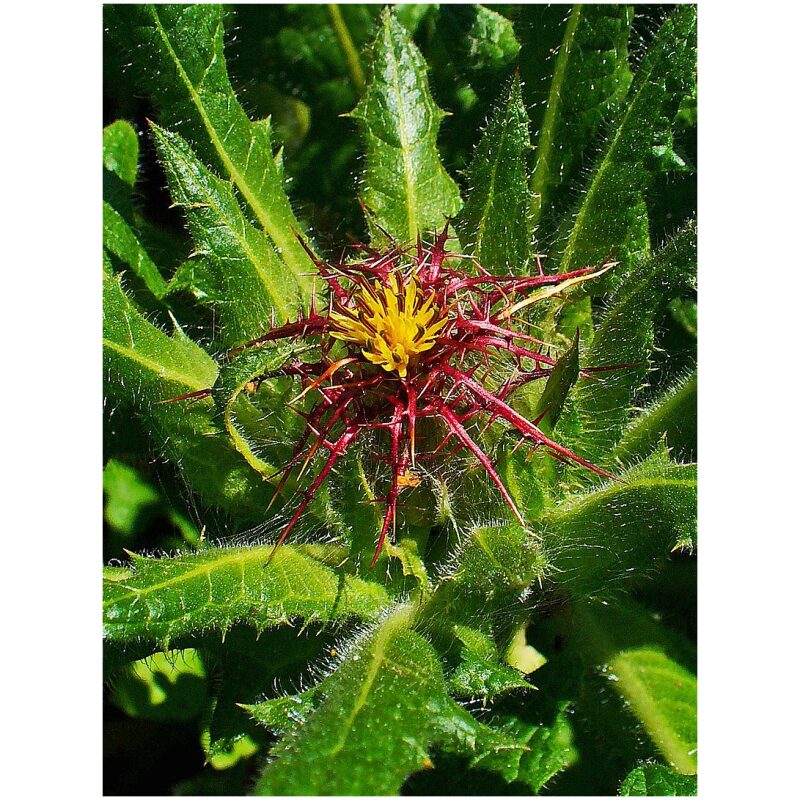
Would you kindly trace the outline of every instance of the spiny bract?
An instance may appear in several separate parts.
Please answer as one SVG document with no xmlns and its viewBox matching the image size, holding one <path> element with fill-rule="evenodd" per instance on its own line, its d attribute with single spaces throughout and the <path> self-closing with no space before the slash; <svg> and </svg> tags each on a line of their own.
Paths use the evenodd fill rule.
<svg viewBox="0 0 800 800">
<path fill-rule="evenodd" d="M 556 364 L 547 343 L 512 327 L 518 311 L 565 288 L 599 275 L 614 264 L 590 267 L 567 273 L 518 277 L 490 275 L 472 258 L 447 251 L 448 226 L 430 242 L 419 237 L 415 246 L 401 246 L 392 240 L 385 251 L 364 245 L 352 246 L 363 257 L 328 264 L 307 251 L 329 288 L 329 304 L 321 312 L 313 303 L 309 313 L 280 326 L 272 325 L 265 334 L 234 349 L 231 354 L 279 340 L 318 340 L 318 361 L 292 359 L 278 370 L 254 378 L 254 387 L 272 377 L 295 376 L 304 387 L 296 400 L 312 391 L 319 397 L 309 412 L 294 408 L 306 419 L 306 427 L 282 473 L 276 496 L 296 466 L 302 472 L 319 450 L 327 456 L 284 529 L 275 547 L 285 540 L 337 462 L 367 431 L 388 431 L 387 461 L 392 475 L 385 499 L 386 509 L 372 564 L 376 563 L 389 530 L 395 522 L 400 490 L 420 483 L 413 471 L 418 458 L 434 458 L 449 440 L 456 438 L 456 451 L 466 447 L 480 462 L 519 521 L 523 519 L 490 459 L 467 428 L 478 414 L 488 413 L 488 424 L 503 420 L 534 448 L 543 446 L 555 457 L 575 462 L 608 478 L 613 476 L 552 440 L 538 426 L 544 414 L 531 422 L 509 405 L 510 394 L 532 381 L 548 377 Z M 422 418 L 438 418 L 446 433 L 433 451 L 417 454 L 417 425 Z M 514 370 L 494 389 L 487 382 L 499 354 L 513 358 Z M 469 272 L 458 267 L 465 259 L 474 267 Z M 208 389 L 175 400 L 208 394 Z"/>
</svg>

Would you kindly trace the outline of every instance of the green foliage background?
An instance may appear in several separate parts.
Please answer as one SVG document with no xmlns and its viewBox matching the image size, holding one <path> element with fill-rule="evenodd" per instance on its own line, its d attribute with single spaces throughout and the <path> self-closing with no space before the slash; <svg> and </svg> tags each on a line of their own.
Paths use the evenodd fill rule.
<svg viewBox="0 0 800 800">
<path fill-rule="evenodd" d="M 105 634 L 107 793 L 255 794 L 690 794 L 696 792 L 696 231 L 696 16 L 695 7 L 419 5 L 396 6 L 105 6 L 103 159 L 105 450 L 104 630 Z M 502 434 L 487 442 L 527 525 L 517 525 L 469 458 L 453 464 L 413 494 L 392 545 L 373 571 L 367 570 L 378 523 L 374 469 L 366 454 L 354 454 L 310 509 L 303 530 L 264 567 L 285 511 L 273 498 L 273 469 L 285 460 L 301 425 L 285 403 L 295 394 L 289 380 L 266 382 L 254 395 L 244 390 L 251 378 L 285 361 L 288 348 L 267 347 L 229 360 L 220 355 L 310 302 L 313 266 L 294 235 L 303 231 L 319 255 L 336 259 L 349 238 L 382 240 L 379 226 L 403 241 L 453 220 L 457 246 L 496 273 L 527 274 L 541 254 L 546 271 L 568 271 L 613 258 L 621 263 L 601 279 L 533 307 L 528 322 L 562 350 L 560 368 L 546 386 L 514 401 L 531 418 L 550 406 L 543 423 L 558 440 L 623 478 L 612 484 L 551 459 L 515 453 Z M 208 386 L 213 396 L 187 405 L 158 402 Z M 585 378 L 578 367 L 633 363 L 633 367 Z"/>
</svg>

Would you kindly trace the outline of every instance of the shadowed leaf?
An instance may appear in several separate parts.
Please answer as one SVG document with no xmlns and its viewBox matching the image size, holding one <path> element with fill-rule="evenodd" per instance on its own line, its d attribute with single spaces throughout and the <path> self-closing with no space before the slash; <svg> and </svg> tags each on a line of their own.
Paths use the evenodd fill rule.
<svg viewBox="0 0 800 800">
<path fill-rule="evenodd" d="M 576 629 L 581 647 L 625 702 L 628 709 L 641 723 L 654 743 L 671 766 L 684 775 L 697 774 L 697 680 L 695 674 L 676 658 L 693 659 L 688 645 L 674 643 L 675 635 L 668 635 L 645 610 L 631 603 L 618 603 L 613 606 L 594 603 L 582 605 L 576 612 Z"/>
<path fill-rule="evenodd" d="M 623 461 L 628 461 L 648 455 L 657 445 L 660 439 L 665 435 L 667 446 L 672 450 L 673 458 L 683 459 L 696 453 L 697 427 L 697 370 L 682 378 L 659 398 L 639 414 L 625 431 L 615 450 L 616 457 Z"/>
<path fill-rule="evenodd" d="M 562 187 L 569 187 L 580 168 L 582 157 L 608 115 L 625 97 L 631 78 L 628 62 L 628 38 L 633 11 L 632 7 L 624 5 L 580 5 L 572 6 L 554 64 L 554 71 L 539 136 L 534 169 L 531 180 L 531 219 L 534 226 L 539 224 L 545 211 L 550 208 Z"/>
<path fill-rule="evenodd" d="M 696 53 L 696 8 L 690 4 L 678 7 L 663 24 L 633 80 L 626 105 L 619 114 L 608 141 L 586 188 L 561 250 L 559 271 L 568 271 L 613 258 L 627 265 L 632 257 L 647 252 L 649 248 L 644 192 L 651 181 L 655 148 L 672 146 L 672 121 L 684 96 L 693 89 Z M 616 278 L 612 276 L 587 286 L 590 292 L 601 294 Z"/>
<path fill-rule="evenodd" d="M 696 465 L 670 464 L 665 454 L 657 452 L 646 461 L 623 474 L 623 480 L 587 493 L 568 496 L 561 505 L 544 515 L 537 527 L 549 567 L 549 578 L 578 596 L 610 592 L 626 580 L 643 576 L 678 546 L 690 546 L 696 534 L 696 499 L 697 477 Z"/>
<path fill-rule="evenodd" d="M 697 239 L 693 222 L 649 260 L 636 264 L 625 277 L 601 317 L 589 350 L 582 358 L 584 366 L 598 367 L 624 365 L 620 368 L 599 372 L 579 379 L 574 394 L 574 405 L 580 420 L 580 431 L 577 444 L 579 451 L 600 463 L 612 464 L 612 451 L 630 420 L 630 406 L 634 393 L 644 383 L 654 342 L 654 325 L 656 316 L 669 300 L 693 282 L 696 272 Z"/>
<path fill-rule="evenodd" d="M 515 77 L 494 111 L 488 126 L 477 147 L 467 175 L 470 190 L 467 201 L 456 223 L 465 251 L 475 256 L 484 268 L 494 273 L 520 275 L 527 273 L 532 239 L 529 211 L 529 195 L 527 184 L 526 160 L 530 145 L 527 114 L 522 99 L 519 78 Z"/>
</svg>

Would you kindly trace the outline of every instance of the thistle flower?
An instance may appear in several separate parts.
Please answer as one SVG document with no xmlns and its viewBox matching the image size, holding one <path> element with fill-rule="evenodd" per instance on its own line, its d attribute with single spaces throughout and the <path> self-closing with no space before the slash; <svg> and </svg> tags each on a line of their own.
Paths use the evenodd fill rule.
<svg viewBox="0 0 800 800">
<path fill-rule="evenodd" d="M 295 401 L 313 391 L 317 400 L 308 412 L 297 410 L 306 420 L 306 428 L 284 467 L 275 497 L 298 464 L 301 473 L 320 450 L 325 456 L 323 465 L 304 493 L 275 546 L 282 545 L 338 461 L 368 432 L 387 431 L 390 474 L 383 521 L 371 566 L 377 561 L 390 528 L 395 524 L 399 495 L 404 488 L 416 486 L 417 426 L 423 418 L 439 419 L 445 435 L 429 457 L 435 456 L 447 442 L 456 439 L 456 451 L 466 449 L 478 460 L 519 522 L 525 522 L 491 461 L 467 427 L 480 414 L 488 415 L 488 424 L 505 423 L 534 449 L 542 447 L 558 459 L 574 462 L 605 477 L 614 477 L 548 437 L 538 426 L 544 415 L 530 422 L 508 404 L 511 394 L 530 382 L 548 377 L 557 362 L 547 354 L 548 344 L 514 327 L 518 311 L 567 287 L 598 276 L 612 267 L 612 263 L 561 274 L 520 277 L 491 275 L 472 259 L 473 271 L 458 268 L 463 255 L 447 252 L 448 226 L 429 243 L 418 236 L 417 246 L 401 246 L 392 240 L 384 252 L 361 244 L 352 247 L 364 257 L 346 263 L 344 253 L 338 264 L 324 263 L 306 248 L 329 289 L 329 305 L 321 312 L 314 304 L 309 312 L 237 347 L 229 355 L 278 340 L 317 340 L 318 361 L 292 360 L 274 372 L 254 378 L 254 385 L 278 376 L 299 377 L 303 389 Z M 501 355 L 512 358 L 516 369 L 493 390 L 488 381 Z M 207 389 L 174 400 L 209 394 Z"/>
</svg>

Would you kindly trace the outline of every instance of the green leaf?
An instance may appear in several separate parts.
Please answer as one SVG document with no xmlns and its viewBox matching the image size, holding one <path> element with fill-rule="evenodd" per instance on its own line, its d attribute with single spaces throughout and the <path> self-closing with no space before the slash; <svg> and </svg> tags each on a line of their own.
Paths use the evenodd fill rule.
<svg viewBox="0 0 800 800">
<path fill-rule="evenodd" d="M 619 796 L 639 796 L 643 797 L 664 796 L 697 796 L 697 776 L 680 774 L 661 764 L 654 763 L 639 766 L 632 770 L 624 780 L 619 791 Z"/>
<path fill-rule="evenodd" d="M 319 699 L 322 684 L 317 684 L 312 688 L 300 693 L 264 700 L 254 704 L 242 704 L 242 708 L 249 713 L 256 722 L 274 732 L 284 734 L 294 730 L 299 726 L 303 724 Z"/>
<path fill-rule="evenodd" d="M 146 292 L 157 300 L 162 298 L 166 292 L 167 285 L 158 268 L 141 242 L 138 234 L 132 197 L 137 175 L 139 152 L 138 138 L 132 126 L 124 121 L 118 121 L 103 129 L 103 235 L 104 257 L 108 274 L 127 269 L 140 279 Z M 141 299 L 144 305 L 153 308 L 152 298 L 143 295 Z"/>
<path fill-rule="evenodd" d="M 397 795 L 406 776 L 425 767 L 429 747 L 435 732 L 431 706 L 445 695 L 444 678 L 436 653 L 423 637 L 409 629 L 411 614 L 410 607 L 399 607 L 376 628 L 353 645 L 336 673 L 325 681 L 324 699 L 300 729 L 287 735 L 270 753 L 275 758 L 267 767 L 256 786 L 257 795 Z"/>
<path fill-rule="evenodd" d="M 475 256 L 484 268 L 494 273 L 521 275 L 527 273 L 532 239 L 529 210 L 529 195 L 527 184 L 526 160 L 530 145 L 528 118 L 522 98 L 519 78 L 515 77 L 494 112 L 488 126 L 477 147 L 467 175 L 470 190 L 467 201 L 457 221 L 459 235 L 466 252 Z"/>
<path fill-rule="evenodd" d="M 328 131 L 318 128 L 334 123 L 335 116 L 350 110 L 359 98 L 364 87 L 363 61 L 359 51 L 372 39 L 375 21 L 381 9 L 375 5 L 363 4 L 332 5 L 326 4 L 291 4 L 268 10 L 235 8 L 236 25 L 253 37 L 258 37 L 257 46 L 240 48 L 246 64 L 237 64 L 238 74 L 255 75 L 287 96 L 297 97 L 310 104 L 316 138 L 304 143 L 310 147 L 327 144 L 320 141 Z M 286 144 L 293 148 L 297 143 L 289 139 Z"/>
<path fill-rule="evenodd" d="M 270 125 L 264 122 L 251 122 L 235 96 L 229 80 L 224 53 L 223 6 L 207 4 L 183 4 L 114 6 L 111 10 L 111 32 L 123 48 L 132 52 L 134 69 L 140 82 L 160 109 L 159 117 L 163 125 L 177 130 L 191 142 L 202 158 L 232 183 L 272 242 L 302 290 L 304 301 L 309 301 L 312 285 L 309 274 L 314 266 L 294 235 L 301 228 L 291 208 L 273 157 Z"/>
<path fill-rule="evenodd" d="M 132 126 L 124 120 L 119 120 L 103 128 L 103 197 L 129 224 L 133 218 L 133 208 L 131 197 L 137 176 L 139 152 L 138 137 Z"/>
<path fill-rule="evenodd" d="M 363 91 L 365 84 L 365 79 L 358 52 L 354 44 L 346 22 L 339 6 L 335 4 L 328 4 L 327 8 L 330 18 L 341 52 L 344 57 L 351 80 L 355 89 L 359 92 Z"/>
<path fill-rule="evenodd" d="M 683 328 L 689 334 L 696 337 L 698 332 L 697 311 L 697 304 L 696 300 L 683 300 L 676 297 L 668 306 L 673 317 Z"/>
<path fill-rule="evenodd" d="M 484 592 L 489 596 L 496 596 L 508 592 L 512 594 L 524 591 L 540 577 L 542 565 L 538 548 L 525 529 L 516 524 L 476 526 L 471 532 L 458 557 L 458 564 L 452 575 L 453 580 L 472 591 Z"/>
<path fill-rule="evenodd" d="M 456 668 L 447 676 L 448 690 L 455 695 L 469 698 L 478 697 L 490 701 L 504 694 L 517 690 L 527 690 L 531 688 L 519 671 L 501 662 L 498 650 L 492 639 L 480 631 L 465 625 L 457 625 L 452 629 L 459 643 Z"/>
<path fill-rule="evenodd" d="M 623 462 L 628 462 L 646 456 L 656 448 L 661 438 L 666 436 L 666 442 L 675 457 L 680 458 L 694 454 L 697 448 L 697 370 L 680 379 L 659 398 L 639 414 L 625 431 L 615 450 L 615 456 Z"/>
<path fill-rule="evenodd" d="M 284 446 L 282 454 L 273 446 L 268 455 L 262 442 L 270 436 L 287 439 L 290 432 L 300 436 L 297 424 L 298 416 L 285 406 L 288 400 L 287 391 L 293 393 L 294 384 L 290 382 L 288 387 L 275 385 L 279 381 L 266 381 L 258 387 L 253 383 L 254 379 L 278 369 L 294 356 L 308 348 L 303 345 L 284 345 L 278 346 L 268 345 L 246 349 L 227 360 L 221 365 L 217 379 L 212 389 L 212 397 L 232 442 L 251 467 L 267 478 L 276 473 L 275 463 L 284 463 L 282 456 L 288 460 L 291 449 Z M 259 391 L 257 407 L 247 397 L 257 390 Z M 265 409 L 270 412 L 268 419 L 265 415 Z"/>
<path fill-rule="evenodd" d="M 452 699 L 443 694 L 431 699 L 427 706 L 428 715 L 433 727 L 430 741 L 438 752 L 470 757 L 471 763 L 497 772 L 511 783 L 519 773 L 520 755 L 530 750 L 523 741 L 515 739 L 479 721 Z M 336 682 L 337 678 L 335 674 L 313 687 L 301 693 L 269 700 L 244 707 L 259 723 L 276 732 L 298 734 L 331 683 Z M 432 766 L 439 767 L 438 758 L 436 764 L 423 760 L 423 766 L 429 770 Z"/>
<path fill-rule="evenodd" d="M 103 128 L 103 167 L 116 176 L 132 190 L 136 180 L 139 153 L 138 140 L 135 130 L 129 123 L 123 120 L 119 120 Z"/>
<path fill-rule="evenodd" d="M 435 719 L 437 747 L 443 752 L 468 757 L 470 767 L 493 771 L 503 777 L 508 783 L 512 783 L 519 778 L 521 762 L 530 752 L 524 732 L 522 736 L 518 736 L 519 731 L 503 731 L 479 721 L 457 703 L 448 698 L 437 705 L 437 712 Z"/>
<path fill-rule="evenodd" d="M 200 654 L 195 649 L 186 649 L 155 653 L 147 658 L 136 661 L 115 675 L 111 700 L 130 717 L 162 721 L 189 720 L 197 718 L 202 711 L 206 695 L 206 671 Z"/>
<path fill-rule="evenodd" d="M 195 244 L 195 254 L 201 257 L 200 269 L 209 271 L 204 284 L 215 287 L 208 297 L 213 300 L 220 321 L 216 330 L 220 344 L 231 347 L 258 336 L 275 318 L 281 324 L 295 315 L 301 303 L 297 284 L 286 271 L 275 251 L 260 231 L 245 218 L 229 183 L 215 176 L 198 161 L 188 144 L 178 135 L 152 125 L 157 150 L 166 172 L 174 203 L 184 209 Z"/>
<path fill-rule="evenodd" d="M 103 472 L 103 488 L 107 498 L 105 509 L 106 522 L 114 529 L 124 533 L 136 531 L 138 519 L 151 507 L 159 503 L 161 498 L 156 488 L 141 478 L 135 469 L 119 461 L 112 459 L 107 464 Z"/>
<path fill-rule="evenodd" d="M 520 4 L 512 7 L 512 16 L 521 46 L 518 60 L 524 98 L 531 121 L 531 131 L 539 138 L 544 115 L 546 111 L 557 57 L 561 46 L 570 10 L 568 6 L 552 4 Z"/>
<path fill-rule="evenodd" d="M 568 394 L 578 378 L 579 370 L 579 349 L 580 335 L 579 328 L 576 328 L 574 338 L 570 347 L 562 353 L 547 379 L 545 387 L 536 406 L 535 418 L 542 418 L 539 427 L 547 433 L 551 432 L 556 426 Z"/>
<path fill-rule="evenodd" d="M 199 534 L 194 524 L 179 510 L 171 505 L 160 491 L 142 474 L 136 469 L 116 459 L 109 459 L 103 472 L 103 487 L 105 498 L 104 518 L 111 532 L 121 537 L 127 544 L 147 526 L 157 514 L 161 514 L 180 530 L 185 542 L 196 544 L 199 540 Z"/>
<path fill-rule="evenodd" d="M 377 36 L 372 49 L 372 62 L 365 95 L 350 115 L 361 121 L 366 147 L 366 157 L 362 195 L 365 205 L 379 224 L 399 241 L 416 241 L 417 234 L 442 228 L 446 219 L 455 216 L 461 206 L 458 188 L 443 168 L 436 149 L 437 132 L 444 113 L 434 102 L 428 85 L 425 62 L 407 32 L 386 8 L 379 19 Z"/>
<path fill-rule="evenodd" d="M 547 496 L 545 476 L 549 476 L 551 467 L 549 461 L 540 460 L 537 464 L 528 459 L 530 454 L 523 448 L 515 449 L 519 439 L 509 435 L 503 438 L 497 461 L 497 472 L 527 523 L 531 523 L 541 515 L 545 508 Z M 533 459 L 537 459 L 539 454 L 533 453 Z"/>
<path fill-rule="evenodd" d="M 574 402 L 581 424 L 578 445 L 581 453 L 601 464 L 610 464 L 612 451 L 629 422 L 630 406 L 634 393 L 644 382 L 648 370 L 647 362 L 653 347 L 655 317 L 668 301 L 693 281 L 696 273 L 696 229 L 692 222 L 652 258 L 634 266 L 624 278 L 602 317 L 590 347 L 582 360 L 585 367 L 623 366 L 579 379 L 574 394 Z"/>
<path fill-rule="evenodd" d="M 436 5 L 427 3 L 422 4 L 408 3 L 404 3 L 395 5 L 395 14 L 397 19 L 409 32 L 412 36 L 415 35 L 421 24 L 429 14 L 434 13 L 437 9 Z"/>
<path fill-rule="evenodd" d="M 172 337 L 148 322 L 123 292 L 119 279 L 111 277 L 104 280 L 103 344 L 109 414 L 128 414 L 132 408 L 150 430 L 153 442 L 165 456 L 178 466 L 187 484 L 211 503 L 245 520 L 262 522 L 266 508 L 272 496 L 272 490 L 234 449 L 223 428 L 216 419 L 212 400 L 206 399 L 176 402 L 163 402 L 179 396 L 211 387 L 216 379 L 217 366 L 212 359 L 177 328 Z"/>
<path fill-rule="evenodd" d="M 538 530 L 549 567 L 548 577 L 577 596 L 606 592 L 619 586 L 620 582 L 645 575 L 674 549 L 692 542 L 695 534 L 697 514 L 696 505 L 697 476 L 696 465 L 670 464 L 663 453 L 657 453 L 622 475 L 622 480 L 590 492 L 569 496 L 560 505 L 542 518 Z"/>
<path fill-rule="evenodd" d="M 142 281 L 155 298 L 160 299 L 166 294 L 167 284 L 157 267 L 143 247 L 132 229 L 122 216 L 107 202 L 103 202 L 103 245 L 105 249 L 133 271 Z"/>
<path fill-rule="evenodd" d="M 444 642 L 452 642 L 454 624 L 473 628 L 493 638 L 502 653 L 515 632 L 515 627 L 525 613 L 524 601 L 534 584 L 539 584 L 545 573 L 546 563 L 538 541 L 525 529 L 512 521 L 502 524 L 474 526 L 451 559 L 425 606 L 425 616 L 432 630 Z M 494 616 L 488 610 L 505 608 L 506 614 Z"/>
<path fill-rule="evenodd" d="M 663 24 L 635 76 L 624 108 L 585 191 L 561 252 L 559 270 L 564 272 L 600 263 L 613 257 L 627 265 L 632 257 L 648 250 L 647 220 L 643 197 L 652 177 L 651 161 L 656 147 L 671 144 L 673 119 L 683 97 L 693 88 L 696 63 L 696 7 L 691 5 L 679 6 Z M 607 286 L 609 281 L 603 280 L 589 285 L 588 290 L 600 294 Z"/>
<path fill-rule="evenodd" d="M 613 605 L 595 603 L 582 606 L 576 612 L 577 635 L 583 648 L 608 678 L 613 689 L 622 697 L 631 713 L 637 718 L 669 764 L 682 774 L 697 774 L 697 678 L 677 657 L 685 656 L 664 631 L 644 610 L 632 604 L 617 603 Z"/>
<path fill-rule="evenodd" d="M 105 582 L 103 611 L 106 640 L 117 645 L 142 640 L 165 644 L 175 637 L 211 630 L 225 631 L 237 622 L 245 622 L 260 630 L 288 623 L 295 618 L 324 622 L 351 617 L 373 618 L 387 603 L 385 591 L 377 584 L 348 576 L 340 576 L 296 546 L 280 546 L 269 562 L 273 547 L 268 545 L 243 548 L 213 548 L 185 555 L 157 558 L 133 557 L 133 575 L 124 581 Z"/>
<path fill-rule="evenodd" d="M 485 6 L 477 4 L 439 4 L 437 23 L 438 33 L 452 48 L 455 62 L 459 68 L 473 71 L 482 70 L 495 70 L 511 64 L 519 53 L 520 45 L 515 35 L 512 22 L 501 14 Z"/>
<path fill-rule="evenodd" d="M 591 5 L 575 4 L 569 14 L 562 42 L 559 47 L 539 137 L 535 164 L 530 187 L 532 195 L 531 214 L 534 226 L 541 222 L 543 213 L 552 205 L 561 187 L 570 187 L 580 169 L 582 157 L 609 115 L 625 97 L 631 80 L 628 64 L 628 40 L 633 12 L 632 7 L 624 5 Z"/>
<path fill-rule="evenodd" d="M 439 731 L 438 744 L 443 751 L 468 757 L 470 768 L 497 772 L 511 786 L 513 794 L 521 795 L 532 791 L 536 793 L 557 774 L 576 761 L 578 755 L 574 745 L 570 719 L 570 702 L 559 699 L 546 688 L 541 692 L 532 692 L 496 702 L 482 714 L 480 722 L 459 707 L 452 708 L 453 703 L 441 711 L 437 724 Z"/>
<path fill-rule="evenodd" d="M 577 754 L 573 744 L 568 712 L 569 703 L 562 703 L 552 718 L 545 722 L 527 719 L 525 704 L 521 704 L 511 713 L 492 715 L 488 724 L 499 733 L 523 746 L 513 756 L 509 754 L 502 758 L 502 753 L 491 753 L 474 758 L 472 765 L 499 771 L 507 781 L 520 781 L 537 793 L 556 775 L 575 762 Z"/>
</svg>

